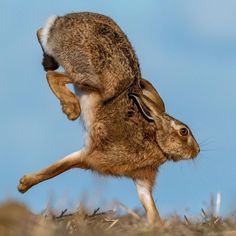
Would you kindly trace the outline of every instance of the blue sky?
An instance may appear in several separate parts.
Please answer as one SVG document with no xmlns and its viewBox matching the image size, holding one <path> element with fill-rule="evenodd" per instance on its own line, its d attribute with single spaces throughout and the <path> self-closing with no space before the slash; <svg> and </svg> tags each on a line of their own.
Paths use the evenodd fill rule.
<svg viewBox="0 0 236 236">
<path fill-rule="evenodd" d="M 168 113 L 189 125 L 202 147 L 202 152 L 196 160 L 176 163 L 167 163 L 160 168 L 154 195 L 161 215 L 177 212 L 183 213 L 188 208 L 191 214 L 197 214 L 209 201 L 210 195 L 220 192 L 222 196 L 221 213 L 225 214 L 236 208 L 236 159 L 235 155 L 236 85 L 236 2 L 232 0 L 209 0 L 137 1 L 86 0 L 68 1 L 63 0 L 35 1 L 0 0 L 0 69 L 1 73 L 0 100 L 1 113 L 0 118 L 0 162 L 0 201 L 11 197 L 25 202 L 36 212 L 43 210 L 51 197 L 56 208 L 73 207 L 85 196 L 90 207 L 108 206 L 111 201 L 115 199 L 130 207 L 141 207 L 133 184 L 130 180 L 99 177 L 88 171 L 72 170 L 35 187 L 23 196 L 16 191 L 18 180 L 22 175 L 39 170 L 83 146 L 83 130 L 79 121 L 71 122 L 62 114 L 58 102 L 50 90 L 45 79 L 45 74 L 41 65 L 42 53 L 34 34 L 50 15 L 62 15 L 69 12 L 86 11 L 98 12 L 110 16 L 118 23 L 128 36 L 134 47 L 140 61 L 143 77 L 149 79 L 159 91 L 165 102 Z"/>
</svg>

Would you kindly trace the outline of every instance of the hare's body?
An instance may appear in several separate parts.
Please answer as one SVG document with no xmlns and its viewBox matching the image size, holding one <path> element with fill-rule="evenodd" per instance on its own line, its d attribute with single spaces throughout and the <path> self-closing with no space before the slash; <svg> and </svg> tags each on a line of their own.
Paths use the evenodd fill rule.
<svg viewBox="0 0 236 236">
<path fill-rule="evenodd" d="M 141 75 L 138 60 L 132 47 L 126 36 L 116 23 L 108 17 L 99 14 L 91 13 L 73 13 L 65 16 L 52 18 L 42 32 L 43 37 L 42 40 L 45 52 L 49 54 L 63 67 L 78 89 L 78 93 L 81 106 L 81 110 L 87 134 L 86 146 L 85 148 L 89 150 L 90 156 L 87 161 L 91 162 L 90 168 L 102 174 L 108 174 L 118 176 L 136 177 L 135 171 L 145 168 L 151 168 L 156 172 L 157 167 L 166 159 L 162 156 L 155 139 L 155 124 L 151 123 L 144 119 L 133 102 L 128 95 L 132 90 L 141 92 L 139 85 L 141 79 Z M 92 154 L 94 148 L 95 149 L 97 160 Z"/>
<path fill-rule="evenodd" d="M 147 121 L 138 110 L 137 106 L 134 103 L 128 96 L 129 91 L 125 91 L 110 102 L 106 104 L 97 104 L 95 111 L 94 109 L 93 123 L 87 129 L 87 144 L 86 148 L 90 149 L 90 154 L 87 158 L 87 160 L 90 164 L 90 168 L 102 174 L 107 174 L 117 176 L 127 176 L 136 179 L 139 174 L 147 169 L 150 176 L 150 170 L 152 170 L 156 173 L 158 166 L 164 162 L 166 158 L 161 151 L 156 141 L 156 125 Z M 97 154 L 93 157 L 93 150 Z"/>
<path fill-rule="evenodd" d="M 81 150 L 71 154 L 49 167 L 35 174 L 25 176 L 20 180 L 19 191 L 24 192 L 34 185 L 57 175 L 74 167 L 93 170 L 103 175 L 124 176 L 131 178 L 136 184 L 139 197 L 147 213 L 149 222 L 161 221 L 152 196 L 152 191 L 158 167 L 168 159 L 174 161 L 193 158 L 199 153 L 199 147 L 190 130 L 186 125 L 166 114 L 164 103 L 155 89 L 149 82 L 142 79 L 138 61 L 131 45 L 127 38 L 115 22 L 108 17 L 92 13 L 75 13 L 60 17 L 55 17 L 50 19 L 44 28 L 38 31 L 38 38 L 44 52 L 44 59 L 43 63 L 45 70 L 54 70 L 60 65 L 65 69 L 65 74 L 52 71 L 48 71 L 47 78 L 51 89 L 60 100 L 63 111 L 67 114 L 68 118 L 74 120 L 79 116 L 81 110 L 87 135 L 85 147 Z M 73 83 L 78 93 L 79 98 L 65 87 L 66 83 Z"/>
</svg>

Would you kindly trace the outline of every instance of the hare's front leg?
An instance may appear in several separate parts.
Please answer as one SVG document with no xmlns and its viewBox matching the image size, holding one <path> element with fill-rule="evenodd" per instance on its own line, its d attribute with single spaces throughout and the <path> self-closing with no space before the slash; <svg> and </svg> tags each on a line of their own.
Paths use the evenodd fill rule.
<svg viewBox="0 0 236 236">
<path fill-rule="evenodd" d="M 47 77 L 48 83 L 51 89 L 55 95 L 60 101 L 62 108 L 63 112 L 67 115 L 68 119 L 72 120 L 76 120 L 79 116 L 81 111 L 78 97 L 67 88 L 66 85 L 73 82 L 70 78 L 63 73 L 60 73 L 52 71 L 48 71 L 47 73 Z"/>
<path fill-rule="evenodd" d="M 86 152 L 82 150 L 75 152 L 67 156 L 61 160 L 46 168 L 36 173 L 28 175 L 23 176 L 20 180 L 20 182 L 18 186 L 18 190 L 22 193 L 26 192 L 29 189 L 33 186 L 43 181 L 47 180 L 56 176 L 66 171 L 75 167 L 84 169 L 88 169 L 88 166 L 85 160 Z"/>
<path fill-rule="evenodd" d="M 157 209 L 155 203 L 153 199 L 152 192 L 153 184 L 147 180 L 137 180 L 135 181 L 139 198 L 146 212 L 149 224 L 152 224 L 156 222 L 160 225 L 163 225 L 163 223 L 161 219 Z"/>
</svg>

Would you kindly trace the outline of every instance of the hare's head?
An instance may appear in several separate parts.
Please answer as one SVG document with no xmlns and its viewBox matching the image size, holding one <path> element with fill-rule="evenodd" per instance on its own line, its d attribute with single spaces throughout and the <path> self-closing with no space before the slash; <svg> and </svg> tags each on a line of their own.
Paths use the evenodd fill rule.
<svg viewBox="0 0 236 236">
<path fill-rule="evenodd" d="M 154 88 L 149 82 L 145 80 L 141 80 L 142 94 L 130 94 L 130 97 L 133 98 L 136 103 L 144 116 L 151 122 L 155 122 L 157 128 L 156 135 L 156 140 L 159 146 L 163 153 L 167 158 L 169 160 L 177 161 L 182 160 L 186 160 L 195 158 L 200 151 L 200 148 L 193 135 L 189 127 L 181 122 L 165 113 L 165 108 L 164 103 L 158 93 Z"/>
<path fill-rule="evenodd" d="M 200 150 L 199 146 L 194 137 L 191 131 L 188 126 L 177 120 L 164 113 L 156 112 L 156 115 L 153 114 L 153 119 L 157 127 L 156 138 L 159 146 L 167 158 L 167 159 L 175 161 L 182 160 L 192 159 L 196 157 Z"/>
</svg>

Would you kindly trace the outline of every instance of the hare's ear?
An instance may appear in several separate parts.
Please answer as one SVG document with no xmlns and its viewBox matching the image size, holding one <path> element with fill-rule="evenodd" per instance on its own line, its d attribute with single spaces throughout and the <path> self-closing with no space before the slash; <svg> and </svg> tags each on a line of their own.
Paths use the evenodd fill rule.
<svg viewBox="0 0 236 236">
<path fill-rule="evenodd" d="M 155 122 L 156 126 L 160 128 L 163 122 L 163 114 L 162 116 L 163 111 L 161 111 L 156 103 L 154 102 L 148 97 L 142 94 L 130 93 L 129 96 L 130 98 L 134 100 L 134 101 L 137 105 L 139 109 L 146 119 L 150 121 Z"/>
<path fill-rule="evenodd" d="M 140 80 L 140 84 L 142 91 L 143 95 L 149 99 L 155 104 L 159 111 L 164 112 L 165 112 L 165 105 L 162 99 L 156 90 L 150 82 L 144 79 L 142 79 Z"/>
<path fill-rule="evenodd" d="M 130 98 L 134 100 L 134 101 L 138 107 L 140 111 L 144 116 L 147 120 L 151 121 L 155 121 L 154 120 L 151 114 L 151 111 L 147 105 L 146 105 L 144 97 L 146 95 L 141 95 L 141 96 L 137 94 L 133 93 L 130 93 L 129 96 Z"/>
</svg>

